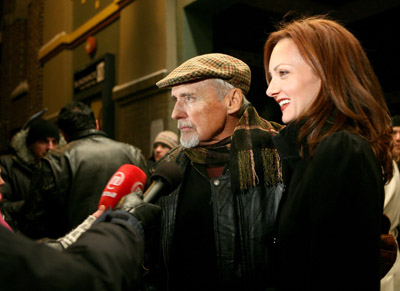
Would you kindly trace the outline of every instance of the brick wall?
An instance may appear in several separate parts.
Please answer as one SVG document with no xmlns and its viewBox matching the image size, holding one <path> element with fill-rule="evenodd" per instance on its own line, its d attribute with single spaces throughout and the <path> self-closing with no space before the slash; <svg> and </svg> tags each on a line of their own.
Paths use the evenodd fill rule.
<svg viewBox="0 0 400 291">
<path fill-rule="evenodd" d="M 2 45 L 0 71 L 0 133 L 0 153 L 6 150 L 12 133 L 19 129 L 26 121 L 30 116 L 42 109 L 42 70 L 37 57 L 38 51 L 43 42 L 42 36 L 43 24 L 43 0 L 34 0 L 30 1 L 3 1 L 2 41 Z M 29 88 L 28 92 L 16 98 L 11 97 L 13 90 L 24 81 L 27 81 Z"/>
<path fill-rule="evenodd" d="M 145 98 L 141 98 L 137 100 L 132 100 L 122 103 L 117 102 L 115 113 L 116 125 L 116 139 L 136 146 L 142 150 L 143 153 L 147 158 L 150 154 L 149 150 L 150 144 L 150 125 L 153 120 L 162 119 L 164 120 L 164 125 L 167 126 L 169 117 L 168 104 L 170 97 L 167 93 L 161 91 L 147 96 Z M 165 127 L 164 130 L 169 129 L 175 131 L 177 130 Z"/>
</svg>

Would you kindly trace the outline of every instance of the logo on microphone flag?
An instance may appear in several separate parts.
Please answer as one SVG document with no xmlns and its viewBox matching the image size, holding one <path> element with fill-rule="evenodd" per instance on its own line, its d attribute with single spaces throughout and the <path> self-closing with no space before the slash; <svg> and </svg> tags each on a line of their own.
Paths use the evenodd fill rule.
<svg viewBox="0 0 400 291">
<path fill-rule="evenodd" d="M 128 164 L 124 164 L 117 170 L 109 180 L 101 195 L 99 205 L 105 205 L 107 209 L 109 207 L 113 208 L 119 201 L 122 197 L 126 195 L 139 190 L 143 191 L 147 178 L 146 174 L 138 167 L 134 165 Z"/>
</svg>

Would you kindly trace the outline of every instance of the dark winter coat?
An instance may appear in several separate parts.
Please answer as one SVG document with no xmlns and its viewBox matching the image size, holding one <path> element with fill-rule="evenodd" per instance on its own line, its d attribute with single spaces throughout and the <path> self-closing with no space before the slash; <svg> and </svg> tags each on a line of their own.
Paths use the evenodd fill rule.
<svg viewBox="0 0 400 291">
<path fill-rule="evenodd" d="M 212 222 L 214 245 L 216 256 L 210 259 L 214 260 L 196 276 L 202 280 L 193 282 L 193 278 L 187 278 L 184 274 L 190 274 L 189 266 L 181 265 L 181 271 L 176 274 L 170 274 L 170 265 L 174 258 L 171 254 L 175 233 L 177 210 L 182 192 L 182 184 L 173 192 L 169 195 L 160 199 L 159 203 L 163 211 L 163 220 L 161 234 L 161 261 L 168 281 L 170 275 L 190 283 L 192 287 L 197 286 L 207 285 L 219 290 L 266 290 L 272 283 L 274 276 L 272 262 L 273 228 L 278 206 L 284 186 L 280 183 L 270 187 L 260 185 L 237 194 L 232 194 L 230 171 L 225 168 L 224 172 L 220 177 L 209 179 L 208 184 L 203 184 L 204 188 L 209 187 L 211 191 Z M 177 149 L 170 151 L 163 159 L 168 160 L 175 156 L 174 160 L 181 168 L 184 174 L 183 182 L 188 187 L 197 187 L 192 191 L 198 191 L 202 182 L 196 184 L 192 186 L 194 181 L 187 180 L 187 173 L 192 164 L 181 149 L 177 154 Z M 204 240 L 205 233 L 198 232 L 198 240 Z M 217 271 L 212 275 L 214 264 Z M 185 236 L 185 232 L 182 232 L 181 236 Z M 192 196 L 193 192 L 186 195 Z M 196 229 L 190 231 L 196 233 Z"/>
<path fill-rule="evenodd" d="M 118 222 L 102 222 L 95 225 L 88 231 L 82 235 L 80 239 L 65 251 L 56 250 L 42 243 L 30 240 L 20 235 L 11 232 L 0 225 L 0 269 L 1 291 L 18 290 L 37 290 L 46 291 L 63 290 L 67 291 L 74 290 L 111 290 L 115 291 L 136 290 L 135 286 L 141 273 L 144 249 L 144 241 L 142 235 L 133 226 L 122 219 L 118 219 Z"/>
<path fill-rule="evenodd" d="M 26 140 L 29 128 L 19 131 L 13 138 L 10 145 L 14 152 L 13 154 L 5 155 L 0 158 L 1 176 L 5 182 L 5 185 L 1 187 L 2 199 L 0 203 L 2 212 L 5 217 L 5 219 L 12 227 L 16 231 L 18 231 L 18 215 L 24 202 L 27 198 L 29 194 L 29 189 L 33 174 L 36 169 L 37 160 L 26 144 Z M 59 143 L 60 145 L 65 145 L 65 140 L 61 138 Z"/>
<path fill-rule="evenodd" d="M 380 223 L 383 210 L 384 192 L 382 172 L 369 143 L 359 136 L 342 131 L 332 134 L 322 140 L 315 150 L 314 155 L 311 159 L 306 148 L 304 158 L 300 158 L 296 141 L 297 129 L 292 123 L 273 138 L 281 158 L 284 182 L 287 186 L 281 202 L 277 220 L 277 250 L 278 290 L 379 290 L 380 275 L 379 270 L 379 257 Z"/>
</svg>

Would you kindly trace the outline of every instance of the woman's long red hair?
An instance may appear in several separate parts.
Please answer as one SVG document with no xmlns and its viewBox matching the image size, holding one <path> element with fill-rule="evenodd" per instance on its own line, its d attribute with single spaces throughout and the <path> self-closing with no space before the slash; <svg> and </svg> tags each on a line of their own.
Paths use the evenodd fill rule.
<svg viewBox="0 0 400 291">
<path fill-rule="evenodd" d="M 380 84 L 361 45 L 354 35 L 336 21 L 330 20 L 323 16 L 314 16 L 305 18 L 281 25 L 280 29 L 269 36 L 264 47 L 264 65 L 266 72 L 267 83 L 271 82 L 268 72 L 269 62 L 273 48 L 281 39 L 290 38 L 295 42 L 302 56 L 321 80 L 321 89 L 315 101 L 301 117 L 305 122 L 299 133 L 299 144 L 308 143 L 311 157 L 315 148 L 324 137 L 340 130 L 344 130 L 361 136 L 369 142 L 373 149 L 378 161 L 382 167 L 385 181 L 389 181 L 392 176 L 392 158 L 391 147 L 392 143 L 391 126 L 391 119 Z M 329 121 L 331 125 L 327 131 L 325 126 L 329 117 L 334 119 Z"/>
</svg>

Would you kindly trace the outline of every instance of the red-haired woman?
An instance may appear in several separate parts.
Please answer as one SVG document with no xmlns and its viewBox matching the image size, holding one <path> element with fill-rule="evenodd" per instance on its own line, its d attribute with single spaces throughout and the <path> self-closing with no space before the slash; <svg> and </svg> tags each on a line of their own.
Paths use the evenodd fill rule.
<svg viewBox="0 0 400 291">
<path fill-rule="evenodd" d="M 275 99 L 282 109 L 282 121 L 287 125 L 274 140 L 280 154 L 286 188 L 277 218 L 277 250 L 278 290 L 379 290 L 380 274 L 380 231 L 384 197 L 384 183 L 392 178 L 391 135 L 391 121 L 381 88 L 368 59 L 359 42 L 350 32 L 337 22 L 321 16 L 316 16 L 293 21 L 282 26 L 268 37 L 264 50 L 264 63 L 268 86 L 267 95 Z"/>
</svg>

